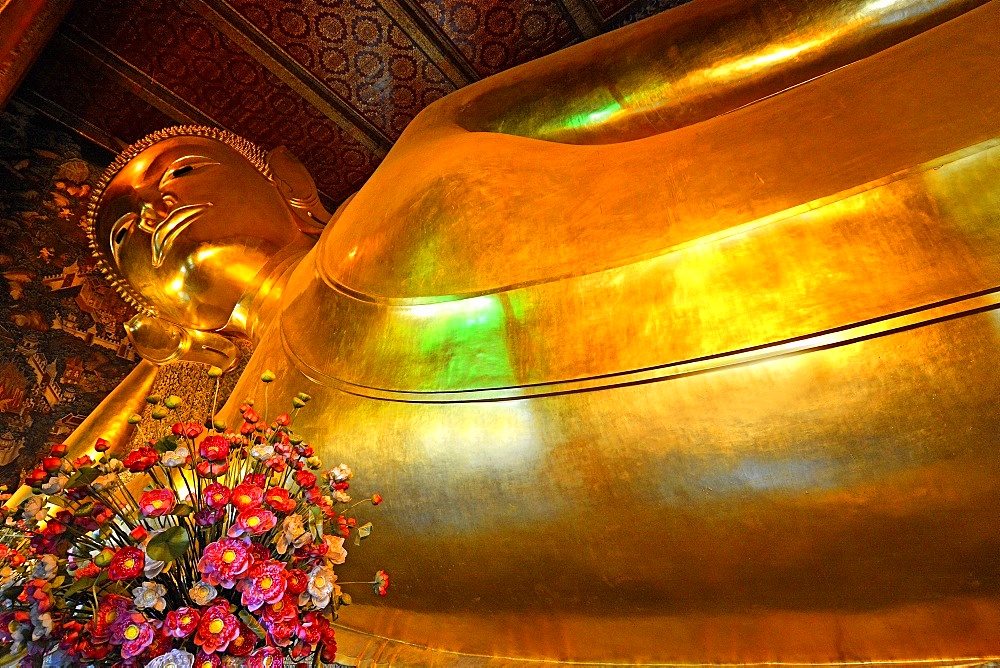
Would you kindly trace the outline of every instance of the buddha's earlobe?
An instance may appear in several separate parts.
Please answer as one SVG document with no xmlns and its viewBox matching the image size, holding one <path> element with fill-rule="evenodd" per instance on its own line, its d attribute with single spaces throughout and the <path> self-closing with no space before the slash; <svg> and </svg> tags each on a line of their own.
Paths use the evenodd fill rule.
<svg viewBox="0 0 1000 668">
<path fill-rule="evenodd" d="M 161 365 L 180 360 L 199 362 L 219 367 L 225 371 L 232 369 L 238 364 L 241 356 L 239 348 L 227 338 L 220 334 L 189 329 L 157 317 L 141 314 L 134 317 L 124 325 L 129 339 L 141 357 L 157 365 Z"/>
<path fill-rule="evenodd" d="M 267 162 L 271 172 L 272 179 L 279 191 L 296 215 L 299 229 L 306 234 L 319 235 L 332 217 L 320 201 L 315 183 L 305 166 L 285 147 L 281 146 L 269 152 L 267 156 Z"/>
</svg>

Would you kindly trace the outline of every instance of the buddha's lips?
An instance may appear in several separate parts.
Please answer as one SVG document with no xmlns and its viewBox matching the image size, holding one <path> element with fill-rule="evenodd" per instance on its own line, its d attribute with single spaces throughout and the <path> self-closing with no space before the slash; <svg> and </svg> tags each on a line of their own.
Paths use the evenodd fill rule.
<svg viewBox="0 0 1000 668">
<path fill-rule="evenodd" d="M 212 206 L 211 202 L 200 204 L 186 205 L 174 209 L 154 230 L 151 238 L 152 256 L 152 265 L 157 268 L 161 266 L 164 258 L 178 234 L 194 221 L 200 214 Z"/>
</svg>

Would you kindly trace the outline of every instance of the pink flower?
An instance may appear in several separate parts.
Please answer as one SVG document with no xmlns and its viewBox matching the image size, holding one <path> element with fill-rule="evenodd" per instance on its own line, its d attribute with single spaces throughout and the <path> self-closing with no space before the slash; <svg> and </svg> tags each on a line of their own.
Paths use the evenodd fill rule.
<svg viewBox="0 0 1000 668">
<path fill-rule="evenodd" d="M 140 498 L 139 504 L 143 515 L 147 517 L 160 517 L 169 514 L 173 509 L 176 503 L 176 498 L 173 491 L 169 489 L 156 489 L 145 492 Z"/>
<path fill-rule="evenodd" d="M 202 493 L 202 500 L 204 505 L 214 509 L 224 508 L 230 501 L 231 492 L 229 488 L 222 484 L 215 482 L 205 487 Z"/>
<path fill-rule="evenodd" d="M 201 456 L 213 462 L 220 462 L 224 460 L 228 457 L 230 448 L 229 443 L 224 437 L 217 435 L 212 435 L 205 438 L 201 443 L 199 447 L 199 452 Z"/>
<path fill-rule="evenodd" d="M 282 651 L 274 647 L 262 647 L 254 652 L 247 660 L 247 668 L 283 668 L 284 664 Z"/>
<path fill-rule="evenodd" d="M 207 507 L 203 507 L 193 515 L 195 522 L 198 526 L 209 526 L 218 522 L 225 514 L 225 509 L 220 508 L 216 509 Z"/>
<path fill-rule="evenodd" d="M 255 611 L 266 603 L 274 603 L 283 597 L 287 586 L 286 576 L 283 563 L 275 561 L 266 561 L 252 565 L 245 578 L 239 582 L 238 588 L 242 593 L 241 603 L 251 611 Z"/>
<path fill-rule="evenodd" d="M 260 508 L 250 508 L 239 513 L 234 523 L 230 528 L 228 534 L 231 537 L 238 537 L 246 534 L 258 536 L 272 529 L 276 524 L 277 518 L 271 511 Z"/>
<path fill-rule="evenodd" d="M 165 619 L 164 628 L 167 634 L 176 638 L 183 638 L 189 636 L 196 628 L 200 619 L 200 615 L 198 611 L 189 607 L 181 607 L 174 611 L 168 612 Z"/>
<path fill-rule="evenodd" d="M 133 612 L 126 621 L 115 629 L 112 634 L 111 644 L 121 644 L 121 655 L 123 659 L 129 659 L 139 655 L 153 642 L 155 633 L 152 626 L 141 613 Z"/>
<path fill-rule="evenodd" d="M 204 611 L 198 624 L 194 639 L 195 644 L 200 646 L 205 654 L 213 654 L 220 651 L 225 651 L 228 647 L 229 643 L 239 635 L 239 620 L 233 615 L 228 612 L 228 605 L 224 604 L 213 605 Z"/>
<path fill-rule="evenodd" d="M 237 578 L 243 575 L 250 568 L 251 559 L 248 543 L 241 539 L 231 538 L 224 538 L 206 546 L 198 565 L 199 570 L 203 573 L 204 580 L 214 586 L 220 585 L 228 589 L 233 587 Z"/>
</svg>

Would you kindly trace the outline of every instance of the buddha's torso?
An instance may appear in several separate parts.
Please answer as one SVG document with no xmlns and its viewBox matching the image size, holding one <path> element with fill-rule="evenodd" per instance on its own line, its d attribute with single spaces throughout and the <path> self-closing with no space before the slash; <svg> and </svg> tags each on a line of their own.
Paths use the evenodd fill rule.
<svg viewBox="0 0 1000 668">
<path fill-rule="evenodd" d="M 233 400 L 243 400 L 264 367 L 278 372 L 270 401 L 307 391 L 315 398 L 296 423 L 330 465 L 345 461 L 388 500 L 363 551 L 395 576 L 388 599 L 348 610 L 343 621 L 365 633 L 341 636 L 344 653 L 412 663 L 475 663 L 480 656 L 586 662 L 723 663 L 935 660 L 1000 656 L 1000 526 L 997 522 L 1000 412 L 996 408 L 1000 265 L 1000 7 L 989 3 L 918 37 L 758 103 L 684 128 L 626 142 L 576 146 L 497 134 L 446 130 L 410 151 L 395 151 L 300 264 Z"/>
</svg>

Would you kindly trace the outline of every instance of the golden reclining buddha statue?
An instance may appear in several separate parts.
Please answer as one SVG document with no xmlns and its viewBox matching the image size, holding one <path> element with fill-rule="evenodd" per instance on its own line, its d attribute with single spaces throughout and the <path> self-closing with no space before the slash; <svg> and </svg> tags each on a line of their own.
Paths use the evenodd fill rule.
<svg viewBox="0 0 1000 668">
<path fill-rule="evenodd" d="M 430 105 L 413 121 L 366 185 L 332 215 L 324 210 L 305 169 L 283 149 L 268 153 L 223 131 L 189 127 L 164 130 L 126 150 L 105 176 L 90 212 L 94 247 L 119 288 L 144 311 L 129 327 L 146 359 L 223 359 L 236 336 L 251 339 L 255 351 L 222 416 L 231 420 L 265 368 L 277 373 L 272 398 L 308 391 L 314 400 L 296 421 L 326 459 L 346 460 L 388 500 L 366 554 L 395 577 L 391 597 L 351 607 L 338 641 L 344 658 L 411 665 L 570 663 L 947 663 L 1000 657 L 1000 376 L 1000 3 L 971 0 L 699 0 L 477 83 Z"/>
</svg>

